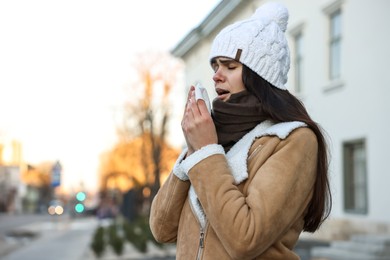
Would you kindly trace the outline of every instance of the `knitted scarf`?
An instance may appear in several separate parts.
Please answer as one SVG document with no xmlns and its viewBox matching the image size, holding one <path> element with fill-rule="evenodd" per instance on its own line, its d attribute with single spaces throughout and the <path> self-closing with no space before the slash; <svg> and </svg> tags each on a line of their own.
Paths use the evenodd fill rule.
<svg viewBox="0 0 390 260">
<path fill-rule="evenodd" d="M 216 128 L 218 139 L 218 143 L 224 147 L 226 153 L 232 146 L 246 134 L 261 122 L 267 119 L 262 111 L 261 104 L 255 96 L 246 90 L 233 94 L 227 101 L 223 101 L 217 98 L 213 101 L 212 117 Z"/>
</svg>

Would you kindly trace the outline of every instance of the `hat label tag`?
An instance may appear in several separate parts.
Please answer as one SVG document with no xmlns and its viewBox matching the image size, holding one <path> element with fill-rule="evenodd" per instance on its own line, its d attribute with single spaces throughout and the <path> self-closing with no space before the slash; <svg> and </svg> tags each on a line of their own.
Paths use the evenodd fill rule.
<svg viewBox="0 0 390 260">
<path fill-rule="evenodd" d="M 240 61 L 241 53 L 242 53 L 242 49 L 237 49 L 236 55 L 235 58 L 236 61 Z"/>
</svg>

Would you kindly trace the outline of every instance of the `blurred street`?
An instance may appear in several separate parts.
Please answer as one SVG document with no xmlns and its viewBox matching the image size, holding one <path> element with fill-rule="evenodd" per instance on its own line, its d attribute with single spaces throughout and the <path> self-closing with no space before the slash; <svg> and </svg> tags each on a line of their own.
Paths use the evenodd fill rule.
<svg viewBox="0 0 390 260">
<path fill-rule="evenodd" d="M 50 259 L 62 260 L 97 259 L 94 254 L 90 249 L 90 245 L 94 231 L 99 224 L 98 220 L 94 217 L 89 217 L 71 218 L 65 215 L 61 216 L 39 215 L 10 215 L 0 214 L 0 259 L 9 260 L 23 260 L 28 259 L 35 260 L 52 260 Z M 123 255 L 119 258 L 108 248 L 100 259 L 127 259 L 131 260 L 142 259 L 163 259 L 170 260 L 174 259 L 174 248 L 162 250 L 153 247 L 145 254 L 140 253 L 127 242 Z"/>
<path fill-rule="evenodd" d="M 0 232 L 1 238 L 0 255 L 1 259 L 13 260 L 24 259 L 82 259 L 86 252 L 90 240 L 97 223 L 93 218 L 89 218 L 71 219 L 66 216 L 52 216 L 46 215 L 0 215 Z"/>
</svg>

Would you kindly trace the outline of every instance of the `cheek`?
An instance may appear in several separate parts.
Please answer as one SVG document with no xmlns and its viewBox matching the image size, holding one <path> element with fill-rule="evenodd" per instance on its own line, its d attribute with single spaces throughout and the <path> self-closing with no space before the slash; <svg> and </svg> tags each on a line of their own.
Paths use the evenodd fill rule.
<svg viewBox="0 0 390 260">
<path fill-rule="evenodd" d="M 246 89 L 244 84 L 240 78 L 240 86 L 239 84 L 240 91 L 242 91 Z"/>
<path fill-rule="evenodd" d="M 236 92 L 240 92 L 246 89 L 245 88 L 245 87 L 241 77 L 241 75 L 240 75 L 236 77 L 235 77 L 232 83 L 233 83 L 234 91 L 234 92 L 238 93 Z"/>
</svg>

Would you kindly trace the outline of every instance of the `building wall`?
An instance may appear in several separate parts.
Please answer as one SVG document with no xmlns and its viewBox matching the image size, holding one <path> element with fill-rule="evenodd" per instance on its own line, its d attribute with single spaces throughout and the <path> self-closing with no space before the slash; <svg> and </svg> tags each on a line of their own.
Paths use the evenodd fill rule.
<svg viewBox="0 0 390 260">
<path fill-rule="evenodd" d="M 22 209 L 21 202 L 21 198 L 19 190 L 21 186 L 20 183 L 20 166 L 6 166 L 0 165 L 0 212 L 20 213 Z"/>
<path fill-rule="evenodd" d="M 318 1 L 306 0 L 278 0 L 288 7 L 290 15 L 289 24 L 286 33 L 290 42 L 291 56 L 294 56 L 292 37 L 296 30 L 302 30 L 304 43 L 303 83 L 302 91 L 296 95 L 303 101 L 313 119 L 320 123 L 328 135 L 331 154 L 330 173 L 333 198 L 333 209 L 330 220 L 338 221 L 338 226 L 349 226 L 356 222 L 354 229 L 362 223 L 370 223 L 372 230 L 376 230 L 375 226 L 380 227 L 387 226 L 384 230 L 390 232 L 390 191 L 388 187 L 390 182 L 390 171 L 387 166 L 388 154 L 387 150 L 390 145 L 390 139 L 386 137 L 390 130 L 390 105 L 387 101 L 390 97 L 390 78 L 388 77 L 390 65 L 390 35 L 389 31 L 390 19 L 387 13 L 390 8 L 390 1 L 384 0 L 322 0 Z M 353 214 L 345 212 L 343 201 L 343 159 L 342 146 L 344 142 L 361 138 L 366 138 L 368 189 L 368 212 L 364 214 Z M 209 33 L 201 36 L 199 40 L 188 52 L 179 55 L 186 63 L 186 87 L 199 81 L 208 89 L 211 98 L 215 97 L 212 78 L 213 73 L 209 65 L 208 56 L 212 40 L 221 29 L 234 21 L 249 17 L 258 6 L 268 1 L 242 1 L 233 12 L 227 13 L 225 19 L 219 22 L 215 29 Z M 341 6 L 342 14 L 342 56 L 341 79 L 334 82 L 328 80 L 328 43 L 329 21 L 326 11 L 335 4 Z M 292 65 L 289 75 L 288 89 L 293 92 L 294 68 Z M 345 225 L 346 220 L 350 225 Z"/>
<path fill-rule="evenodd" d="M 290 10 L 290 32 L 295 27 L 303 25 L 305 52 L 304 70 L 305 74 L 303 92 L 300 96 L 315 120 L 320 122 L 329 135 L 331 151 L 331 174 L 334 199 L 332 216 L 354 219 L 368 219 L 378 221 L 390 221 L 390 208 L 384 205 L 390 205 L 390 192 L 386 187 L 390 180 L 386 164 L 386 148 L 390 143 L 385 134 L 389 132 L 390 122 L 386 113 L 390 107 L 385 101 L 390 95 L 389 85 L 390 79 L 382 76 L 386 74 L 385 70 L 390 66 L 390 52 L 388 48 L 390 41 L 390 35 L 387 27 L 390 23 L 390 19 L 385 13 L 390 7 L 390 2 L 382 0 L 369 1 L 359 0 L 347 0 L 343 1 L 305 1 L 299 4 L 306 7 L 295 6 L 293 1 L 284 1 Z M 347 214 L 343 209 L 343 165 L 342 144 L 346 141 L 354 140 L 365 137 L 367 146 L 368 202 L 368 215 Z M 335 2 L 341 2 L 343 16 L 342 25 L 343 36 L 342 41 L 342 76 L 339 82 L 330 82 L 327 78 L 328 53 L 327 49 L 328 19 L 323 10 Z"/>
</svg>

